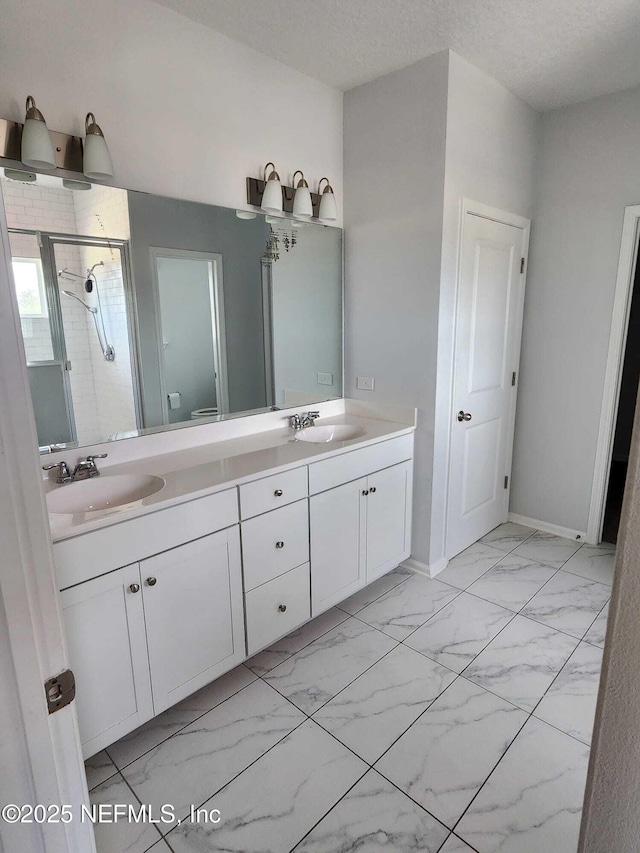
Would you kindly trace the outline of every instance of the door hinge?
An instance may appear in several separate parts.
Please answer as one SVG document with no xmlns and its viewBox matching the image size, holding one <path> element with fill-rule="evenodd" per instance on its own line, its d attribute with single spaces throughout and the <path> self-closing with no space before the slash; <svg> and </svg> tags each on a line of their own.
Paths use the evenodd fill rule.
<svg viewBox="0 0 640 853">
<path fill-rule="evenodd" d="M 520 269 L 520 273 L 523 274 L 525 270 L 525 259 L 523 256 L 521 259 Z"/>
<path fill-rule="evenodd" d="M 509 478 L 510 477 L 506 476 L 504 478 L 504 489 L 507 489 L 508 487 L 509 482 Z"/>
<path fill-rule="evenodd" d="M 512 374 L 512 378 L 511 385 L 512 387 L 515 386 L 516 382 L 516 374 L 515 370 Z"/>
<path fill-rule="evenodd" d="M 69 668 L 58 675 L 47 679 L 44 684 L 46 700 L 49 714 L 51 714 L 70 704 L 75 697 L 75 678 L 73 673 Z"/>
</svg>

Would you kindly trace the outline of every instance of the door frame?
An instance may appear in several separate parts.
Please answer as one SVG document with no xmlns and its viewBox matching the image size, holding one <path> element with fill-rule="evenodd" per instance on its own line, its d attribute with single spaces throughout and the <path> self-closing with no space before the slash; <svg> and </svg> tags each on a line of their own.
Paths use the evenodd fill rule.
<svg viewBox="0 0 640 853">
<path fill-rule="evenodd" d="M 164 371 L 164 352 L 162 330 L 160 297 L 157 264 L 157 259 L 161 258 L 208 261 L 211 265 L 210 296 L 213 311 L 212 321 L 214 336 L 214 368 L 217 375 L 215 380 L 218 415 L 229 414 L 229 396 L 224 301 L 222 254 L 163 247 L 150 247 L 150 253 L 153 283 L 154 305 L 156 317 L 157 347 L 160 375 L 161 397 L 164 424 L 169 425 L 167 398 Z"/>
<path fill-rule="evenodd" d="M 640 239 L 640 205 L 625 206 L 619 260 L 616 280 L 599 426 L 592 488 L 586 536 L 587 544 L 598 544 L 601 540 L 613 449 L 630 312 Z"/>
<path fill-rule="evenodd" d="M 73 804 L 75 818 L 70 824 L 48 823 L 38 825 L 0 824 L 0 832 L 6 849 L 20 849 L 28 853 L 71 853 L 78 850 L 95 851 L 92 825 L 79 819 L 79 806 L 89 802 L 74 702 L 50 716 L 47 711 L 43 681 L 69 666 L 53 562 L 53 553 L 42 486 L 42 474 L 16 296 L 10 264 L 11 255 L 4 207 L 0 203 L 0 398 L 12 404 L 0 406 L 0 474 L 7 487 L 0 491 L 0 534 L 3 544 L 3 558 L 0 562 L 0 622 L 9 642 L 2 657 L 3 671 L 12 670 L 6 689 L 13 698 L 19 725 L 4 754 L 2 793 L 25 796 L 25 785 L 31 789 L 24 802 L 51 804 Z M 11 791 L 5 790 L 10 779 Z"/>
<path fill-rule="evenodd" d="M 445 512 L 444 539 L 445 561 L 451 559 L 449 548 L 450 507 L 449 501 L 451 485 L 451 453 L 453 429 L 453 415 L 455 407 L 454 392 L 456 359 L 458 352 L 458 343 L 457 336 L 460 284 L 466 216 L 471 215 L 521 229 L 523 233 L 522 249 L 525 265 L 517 310 L 519 320 L 514 350 L 518 353 L 516 392 L 512 397 L 508 421 L 510 434 L 514 434 L 517 394 L 519 383 L 519 362 L 521 347 L 526 280 L 528 272 L 528 261 L 531 220 L 521 216 L 463 197 L 461 200 L 456 265 L 452 339 L 452 357 L 448 388 L 449 399 L 447 437 L 446 441 L 447 471 L 444 500 Z M 509 480 L 509 488 L 505 490 L 506 513 L 508 513 L 509 499 L 511 491 L 511 475 L 513 455 L 513 440 L 507 452 L 507 465 Z"/>
</svg>

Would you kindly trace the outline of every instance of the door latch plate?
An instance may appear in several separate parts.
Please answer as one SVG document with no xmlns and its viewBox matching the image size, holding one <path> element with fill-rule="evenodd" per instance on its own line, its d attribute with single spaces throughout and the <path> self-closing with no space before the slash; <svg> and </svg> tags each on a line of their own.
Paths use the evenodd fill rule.
<svg viewBox="0 0 640 853">
<path fill-rule="evenodd" d="M 44 684 L 48 710 L 50 715 L 51 714 L 70 704 L 75 697 L 76 690 L 74 673 L 70 670 L 65 671 L 46 680 Z"/>
</svg>

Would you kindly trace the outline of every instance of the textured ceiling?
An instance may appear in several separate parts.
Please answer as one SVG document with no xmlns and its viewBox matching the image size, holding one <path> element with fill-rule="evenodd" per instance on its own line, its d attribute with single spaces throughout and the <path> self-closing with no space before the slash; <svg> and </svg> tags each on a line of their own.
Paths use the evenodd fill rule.
<svg viewBox="0 0 640 853">
<path fill-rule="evenodd" d="M 326 83 L 346 90 L 449 47 L 490 74 L 534 107 L 545 110 L 640 84 L 640 2 L 634 0 L 439 0 L 159 0 L 155 1 Z"/>
</svg>

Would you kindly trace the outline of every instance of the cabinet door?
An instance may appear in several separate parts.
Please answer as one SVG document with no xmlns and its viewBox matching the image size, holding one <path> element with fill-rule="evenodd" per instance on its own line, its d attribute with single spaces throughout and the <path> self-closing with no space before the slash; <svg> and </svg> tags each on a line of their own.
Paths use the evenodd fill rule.
<svg viewBox="0 0 640 853">
<path fill-rule="evenodd" d="M 367 477 L 367 522 L 366 547 L 367 583 L 391 570 L 410 555 L 412 479 L 412 462 L 406 462 L 377 472 Z"/>
<path fill-rule="evenodd" d="M 176 548 L 140 563 L 155 714 L 161 712 L 233 667 L 245 658 L 242 592 L 238 526 L 231 528 Z"/>
<path fill-rule="evenodd" d="M 81 741 L 85 758 L 91 756 L 149 719 L 153 716 L 139 568 L 137 563 L 61 592 L 61 599 L 70 663 L 76 679 L 76 701 Z"/>
<path fill-rule="evenodd" d="M 311 581 L 312 599 L 312 616 L 316 615 L 349 596 L 365 584 L 365 540 L 366 496 L 362 495 L 366 488 L 366 477 L 314 496 L 310 500 Z"/>
</svg>

